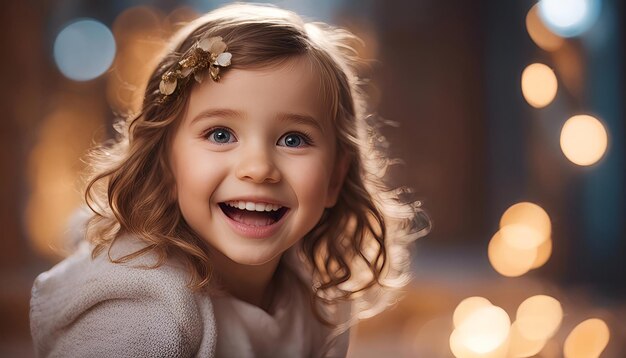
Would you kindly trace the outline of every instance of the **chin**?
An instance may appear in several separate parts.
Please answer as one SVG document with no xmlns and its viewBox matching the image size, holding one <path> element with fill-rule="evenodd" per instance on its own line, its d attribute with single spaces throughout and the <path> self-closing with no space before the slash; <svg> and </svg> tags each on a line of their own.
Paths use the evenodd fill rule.
<svg viewBox="0 0 626 358">
<path fill-rule="evenodd" d="M 258 252 L 224 252 L 225 256 L 234 262 L 241 265 L 258 266 L 265 264 L 279 258 L 281 254 L 261 254 Z M 255 249 L 253 249 L 247 249 L 251 251 Z"/>
</svg>

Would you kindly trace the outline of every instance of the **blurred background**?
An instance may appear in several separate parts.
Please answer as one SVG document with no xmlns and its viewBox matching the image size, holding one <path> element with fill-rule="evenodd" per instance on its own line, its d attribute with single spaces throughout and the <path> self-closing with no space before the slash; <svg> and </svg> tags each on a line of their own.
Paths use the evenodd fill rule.
<svg viewBox="0 0 626 358">
<path fill-rule="evenodd" d="M 405 161 L 392 172 L 393 183 L 412 186 L 435 224 L 432 233 L 415 244 L 413 254 L 414 281 L 397 307 L 379 316 L 362 321 L 353 331 L 349 357 L 626 357 L 625 128 L 625 4 L 618 0 L 489 0 L 477 1 L 287 0 L 273 2 L 311 18 L 346 27 L 364 39 L 361 56 L 378 60 L 362 74 L 373 78 L 369 90 L 379 115 L 399 124 L 383 128 L 393 155 Z M 204 0 L 105 1 L 47 0 L 6 1 L 0 14 L 0 36 L 2 73 L 0 135 L 0 316 L 0 357 L 34 357 L 28 322 L 30 288 L 36 275 L 61 260 L 68 227 L 81 203 L 81 158 L 92 144 L 110 138 L 115 117 L 139 106 L 144 83 L 166 39 L 183 23 L 227 2 Z"/>
</svg>

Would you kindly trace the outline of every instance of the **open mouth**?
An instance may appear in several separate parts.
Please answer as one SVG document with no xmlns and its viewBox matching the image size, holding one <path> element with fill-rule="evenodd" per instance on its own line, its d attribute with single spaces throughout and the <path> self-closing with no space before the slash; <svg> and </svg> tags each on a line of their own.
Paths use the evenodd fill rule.
<svg viewBox="0 0 626 358">
<path fill-rule="evenodd" d="M 290 208 L 272 204 L 262 204 L 250 205 L 252 204 L 239 201 L 235 201 L 233 202 L 223 202 L 218 204 L 225 215 L 234 221 L 248 226 L 257 227 L 269 226 L 281 220 Z"/>
</svg>

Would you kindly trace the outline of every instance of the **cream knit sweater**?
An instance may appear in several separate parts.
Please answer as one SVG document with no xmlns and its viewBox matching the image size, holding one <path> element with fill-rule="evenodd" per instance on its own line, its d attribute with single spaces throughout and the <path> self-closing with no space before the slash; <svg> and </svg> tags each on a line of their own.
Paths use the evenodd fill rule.
<svg viewBox="0 0 626 358">
<path fill-rule="evenodd" d="M 328 331 L 316 322 L 310 312 L 301 312 L 309 307 L 300 302 L 289 311 L 285 308 L 276 319 L 259 308 L 230 297 L 211 297 L 198 293 L 194 293 L 187 288 L 188 276 L 181 264 L 169 261 L 157 269 L 144 269 L 136 266 L 153 264 L 157 258 L 149 254 L 137 258 L 130 264 L 112 264 L 105 253 L 92 260 L 90 247 L 84 242 L 77 252 L 37 278 L 33 286 L 30 311 L 31 331 L 37 355 L 41 357 L 203 357 L 226 356 L 246 357 L 263 356 L 317 356 L 322 354 L 314 351 L 322 346 Z M 122 238 L 112 247 L 111 256 L 117 258 L 141 248 L 140 244 L 130 238 Z M 345 331 L 330 350 L 330 356 L 346 356 L 350 331 Z M 268 334 L 268 327 L 273 327 L 274 334 Z M 223 332 L 218 341 L 218 330 Z"/>
<path fill-rule="evenodd" d="M 127 265 L 111 264 L 105 252 L 92 261 L 90 257 L 90 247 L 85 243 L 71 256 L 37 278 L 32 291 L 30 318 L 32 334 L 38 356 L 55 357 L 190 357 L 195 355 L 205 357 L 215 356 L 216 333 L 212 303 L 209 299 L 201 299 L 186 288 L 186 277 L 182 268 L 170 264 L 154 269 L 144 269 Z M 133 249 L 136 244 L 130 240 L 122 240 L 112 248 L 112 257 L 119 257 Z M 154 257 L 145 255 L 133 262 L 142 265 L 154 263 Z"/>
</svg>

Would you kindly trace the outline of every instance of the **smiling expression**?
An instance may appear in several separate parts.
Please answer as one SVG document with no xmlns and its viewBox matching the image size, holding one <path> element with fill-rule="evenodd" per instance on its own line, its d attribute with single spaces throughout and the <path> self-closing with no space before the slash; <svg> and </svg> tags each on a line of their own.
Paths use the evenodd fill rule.
<svg viewBox="0 0 626 358">
<path fill-rule="evenodd" d="M 314 227 L 319 220 L 325 208 L 334 205 L 343 178 L 335 163 L 336 138 L 330 121 L 319 97 L 320 92 L 317 79 L 306 59 L 294 58 L 280 65 L 261 69 L 229 69 L 220 82 L 206 81 L 192 89 L 187 110 L 173 136 L 170 154 L 170 162 L 176 185 L 176 196 L 183 217 L 196 234 L 234 262 L 249 265 L 260 265 L 276 259 Z"/>
</svg>

